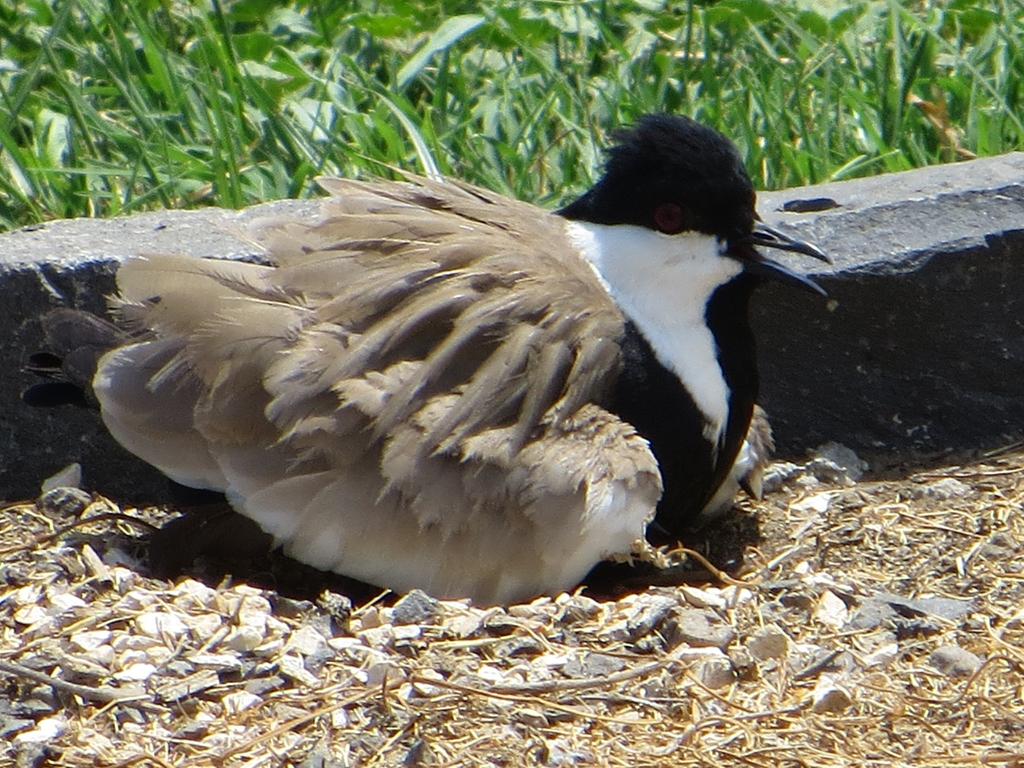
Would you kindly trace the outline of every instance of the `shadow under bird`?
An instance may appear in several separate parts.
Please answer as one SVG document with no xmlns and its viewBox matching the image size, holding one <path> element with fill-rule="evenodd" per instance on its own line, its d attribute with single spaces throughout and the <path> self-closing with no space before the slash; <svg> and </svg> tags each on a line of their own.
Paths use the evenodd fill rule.
<svg viewBox="0 0 1024 768">
<path fill-rule="evenodd" d="M 329 178 L 315 219 L 266 221 L 253 236 L 264 248 L 262 265 L 164 254 L 134 258 L 120 267 L 112 305 L 119 327 L 59 311 L 49 319 L 48 335 L 65 355 L 63 375 L 89 379 L 106 425 L 118 442 L 180 484 L 223 492 L 238 511 L 255 521 L 299 561 L 399 591 L 420 588 L 434 595 L 497 604 L 570 589 L 600 560 L 628 553 L 653 519 L 673 534 L 730 503 L 741 480 L 758 472 L 770 437 L 760 416 L 752 423 L 758 382 L 747 303 L 759 282 L 775 279 L 823 293 L 813 281 L 762 255 L 761 247 L 792 251 L 827 260 L 818 249 L 766 227 L 755 216 L 755 192 L 734 146 L 720 134 L 685 117 L 652 114 L 616 134 L 601 180 L 575 202 L 554 213 L 458 181 L 369 182 Z"/>
</svg>

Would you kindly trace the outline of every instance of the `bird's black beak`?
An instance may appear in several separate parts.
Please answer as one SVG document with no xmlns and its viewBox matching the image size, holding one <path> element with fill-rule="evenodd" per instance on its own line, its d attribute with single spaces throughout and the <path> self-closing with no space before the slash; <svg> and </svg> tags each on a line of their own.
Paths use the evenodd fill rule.
<svg viewBox="0 0 1024 768">
<path fill-rule="evenodd" d="M 827 255 L 813 244 L 793 238 L 759 221 L 750 234 L 741 240 L 734 242 L 732 250 L 745 265 L 746 271 L 764 278 L 806 289 L 827 298 L 827 292 L 817 283 L 805 275 L 800 274 L 777 262 L 767 258 L 758 251 L 758 247 L 775 249 L 803 254 L 830 264 L 831 260 Z"/>
</svg>

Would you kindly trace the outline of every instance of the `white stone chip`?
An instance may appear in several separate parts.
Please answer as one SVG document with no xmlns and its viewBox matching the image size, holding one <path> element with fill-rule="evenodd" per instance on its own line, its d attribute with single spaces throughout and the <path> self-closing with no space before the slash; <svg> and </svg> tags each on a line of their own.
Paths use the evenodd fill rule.
<svg viewBox="0 0 1024 768">
<path fill-rule="evenodd" d="M 60 714 L 42 719 L 30 730 L 18 734 L 14 739 L 15 744 L 40 744 L 57 740 L 65 734 L 69 728 L 68 720 Z"/>
<path fill-rule="evenodd" d="M 147 654 L 157 647 L 162 647 L 161 641 L 153 638 L 135 634 L 130 634 L 126 632 L 117 632 L 112 637 L 110 643 L 116 652 L 123 654 L 128 651 L 140 651 Z"/>
<path fill-rule="evenodd" d="M 341 730 L 350 726 L 350 718 L 347 710 L 343 708 L 333 710 L 330 714 L 331 726 L 335 729 Z"/>
<path fill-rule="evenodd" d="M 259 696 L 248 691 L 243 690 L 230 693 L 223 697 L 221 701 L 225 711 L 225 714 L 234 715 L 257 706 L 262 703 L 263 699 Z"/>
<path fill-rule="evenodd" d="M 702 684 L 713 690 L 721 689 L 732 684 L 736 679 L 731 662 L 724 655 L 720 658 L 708 658 L 700 662 L 698 668 L 698 676 Z"/>
<path fill-rule="evenodd" d="M 800 512 L 813 512 L 818 514 L 822 514 L 826 512 L 830 506 L 833 498 L 836 494 L 832 491 L 824 491 L 806 497 L 792 504 L 791 509 Z"/>
<path fill-rule="evenodd" d="M 192 633 L 193 637 L 205 640 L 210 638 L 220 631 L 224 623 L 223 618 L 216 613 L 202 613 L 184 615 L 183 619 Z"/>
<path fill-rule="evenodd" d="M 887 667 L 899 657 L 899 644 L 894 641 L 883 645 L 868 653 L 862 656 L 861 660 L 864 667 L 868 668 L 875 667 Z"/>
<path fill-rule="evenodd" d="M 489 683 L 493 684 L 506 682 L 506 672 L 499 668 L 489 665 L 481 665 L 476 673 L 479 678 Z"/>
<path fill-rule="evenodd" d="M 386 680 L 389 686 L 405 681 L 406 676 L 402 669 L 392 661 L 375 662 L 362 671 L 365 674 L 361 676 L 368 687 L 377 687 L 382 685 Z"/>
<path fill-rule="evenodd" d="M 68 592 L 51 592 L 48 596 L 49 601 L 52 608 L 61 613 L 72 610 L 86 607 L 87 603 L 77 596 Z"/>
<path fill-rule="evenodd" d="M 41 605 L 24 605 L 14 611 L 13 617 L 16 622 L 23 625 L 33 625 L 48 618 L 48 613 Z"/>
<path fill-rule="evenodd" d="M 268 636 L 281 636 L 286 635 L 291 631 L 291 627 L 285 622 L 271 615 L 266 615 L 263 625 Z"/>
<path fill-rule="evenodd" d="M 301 658 L 297 655 L 285 654 L 278 659 L 279 668 L 282 675 L 298 683 L 311 687 L 316 687 L 319 682 L 318 678 L 306 669 Z"/>
<path fill-rule="evenodd" d="M 128 665 L 113 675 L 114 679 L 124 682 L 141 682 L 147 680 L 157 671 L 157 667 L 152 664 L 145 662 L 136 662 Z"/>
<path fill-rule="evenodd" d="M 393 626 L 385 624 L 380 626 L 367 629 L 357 633 L 364 641 L 368 645 L 375 648 L 385 648 L 391 646 L 395 639 L 395 630 Z"/>
<path fill-rule="evenodd" d="M 349 651 L 355 649 L 365 649 L 366 647 L 360 638 L 341 636 L 331 638 L 327 641 L 329 647 L 336 651 Z"/>
<path fill-rule="evenodd" d="M 193 579 L 186 579 L 175 586 L 172 591 L 175 596 L 173 602 L 184 607 L 210 608 L 216 597 L 216 591 L 204 584 Z"/>
<path fill-rule="evenodd" d="M 679 586 L 679 591 L 688 603 L 698 608 L 706 608 L 725 609 L 727 605 L 727 601 L 721 590 L 712 588 L 702 589 L 685 585 Z"/>
<path fill-rule="evenodd" d="M 132 590 L 124 594 L 119 607 L 128 611 L 142 611 L 153 606 L 157 601 L 157 596 L 150 592 L 143 590 Z M 110 570 L 116 586 L 121 572 L 128 570 L 118 567 Z"/>
<path fill-rule="evenodd" d="M 776 627 L 765 627 L 757 632 L 748 640 L 747 648 L 752 657 L 761 661 L 772 659 L 781 659 L 787 657 L 790 642 L 788 636 L 780 629 Z"/>
<path fill-rule="evenodd" d="M 134 621 L 135 629 L 140 633 L 145 636 L 157 639 L 168 644 L 174 644 L 188 634 L 188 626 L 177 615 L 162 611 L 151 611 L 138 615 Z"/>
<path fill-rule="evenodd" d="M 304 657 L 326 652 L 328 647 L 326 638 L 318 631 L 310 626 L 304 626 L 292 632 L 285 642 L 284 647 L 285 652 L 296 652 Z"/>
<path fill-rule="evenodd" d="M 187 656 L 185 659 L 194 665 L 219 670 L 229 670 L 236 671 L 241 669 L 242 665 L 241 661 L 233 654 L 227 653 L 196 653 Z"/>
<path fill-rule="evenodd" d="M 457 637 L 461 639 L 471 637 L 480 631 L 482 623 L 482 617 L 471 613 L 463 613 L 453 617 L 447 624 L 447 628 Z"/>
<path fill-rule="evenodd" d="M 381 626 L 384 622 L 380 611 L 377 607 L 373 606 L 364 611 L 358 618 L 358 627 L 353 628 L 364 630 L 375 628 Z"/>
<path fill-rule="evenodd" d="M 270 602 L 259 591 L 245 585 L 239 585 L 235 590 L 235 594 L 229 595 L 227 601 L 234 612 L 237 607 L 238 620 L 240 624 L 249 624 L 263 621 L 271 612 Z"/>
<path fill-rule="evenodd" d="M 422 634 L 422 627 L 413 624 L 407 625 L 398 625 L 394 627 L 394 636 L 397 641 L 409 641 L 419 639 Z"/>
<path fill-rule="evenodd" d="M 818 714 L 842 712 L 852 704 L 852 698 L 849 692 L 839 684 L 834 676 L 828 675 L 822 675 L 812 693 L 812 710 Z"/>
<path fill-rule="evenodd" d="M 236 651 L 243 652 L 252 652 L 262 644 L 264 640 L 263 633 L 255 627 L 251 626 L 245 626 L 233 629 L 224 642 L 224 645 Z"/>
<path fill-rule="evenodd" d="M 832 591 L 825 589 L 820 597 L 814 615 L 818 621 L 830 627 L 838 629 L 845 625 L 849 619 L 849 610 L 845 602 Z"/>
<path fill-rule="evenodd" d="M 41 602 L 43 595 L 43 590 L 41 586 L 37 585 L 29 585 L 12 590 L 9 592 L 0 600 L 0 604 L 10 603 L 15 606 L 34 605 Z"/>
<path fill-rule="evenodd" d="M 429 697 L 434 696 L 442 692 L 443 688 L 432 684 L 423 680 L 418 680 L 412 685 L 416 693 L 422 697 Z M 431 680 L 443 682 L 445 678 L 442 674 L 435 670 L 428 668 L 417 672 L 417 677 L 427 680 Z"/>
</svg>

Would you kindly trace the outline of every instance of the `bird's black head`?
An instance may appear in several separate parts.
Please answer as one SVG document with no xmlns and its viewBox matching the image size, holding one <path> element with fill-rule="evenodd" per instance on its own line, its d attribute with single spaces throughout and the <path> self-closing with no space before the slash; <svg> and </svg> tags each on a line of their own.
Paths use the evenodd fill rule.
<svg viewBox="0 0 1024 768">
<path fill-rule="evenodd" d="M 593 188 L 557 213 L 569 219 L 604 225 L 632 225 L 671 235 L 688 232 L 701 233 L 718 238 L 723 244 L 722 255 L 743 262 L 747 274 L 797 285 L 824 295 L 824 291 L 810 279 L 764 257 L 755 246 L 798 252 L 828 262 L 828 257 L 813 245 L 790 237 L 761 223 L 755 210 L 756 194 L 735 145 L 720 133 L 685 116 L 657 114 L 641 117 L 633 127 L 615 132 L 603 176 Z"/>
<path fill-rule="evenodd" d="M 567 218 L 601 224 L 630 224 L 671 234 L 686 231 L 696 231 L 730 240 L 744 237 L 752 231 L 755 221 L 755 193 L 740 156 L 734 145 L 720 133 L 685 116 L 657 114 L 643 117 L 631 128 L 620 130 L 613 134 L 616 143 L 609 149 L 604 175 L 590 191 L 559 212 Z"/>
</svg>

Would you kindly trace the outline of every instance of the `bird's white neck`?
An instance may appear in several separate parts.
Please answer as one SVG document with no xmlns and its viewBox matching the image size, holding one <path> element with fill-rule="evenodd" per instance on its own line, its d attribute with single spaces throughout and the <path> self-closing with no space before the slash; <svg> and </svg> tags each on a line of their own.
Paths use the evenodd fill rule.
<svg viewBox="0 0 1024 768">
<path fill-rule="evenodd" d="M 647 340 L 661 364 L 676 374 L 689 392 L 707 421 L 705 435 L 715 446 L 722 438 L 728 418 L 729 389 L 719 363 L 717 345 L 705 317 L 707 303 L 716 290 L 743 271 L 740 262 L 722 255 L 724 244 L 715 237 L 701 233 L 665 234 L 632 225 L 605 225 L 570 220 L 566 225 L 570 240 L 594 270 L 611 297 Z"/>
</svg>

